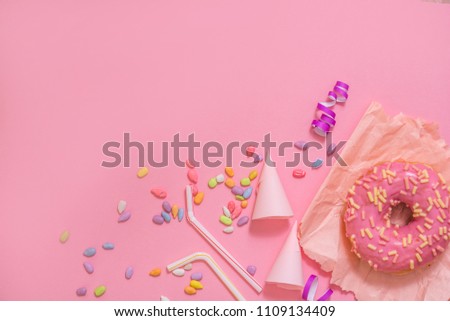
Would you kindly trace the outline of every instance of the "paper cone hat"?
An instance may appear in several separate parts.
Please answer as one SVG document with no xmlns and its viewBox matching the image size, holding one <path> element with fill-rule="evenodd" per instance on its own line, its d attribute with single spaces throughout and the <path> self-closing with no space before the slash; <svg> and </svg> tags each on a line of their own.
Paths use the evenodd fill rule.
<svg viewBox="0 0 450 321">
<path fill-rule="evenodd" d="M 269 166 L 265 161 L 261 176 L 258 183 L 257 196 L 253 211 L 252 220 L 255 220 L 267 218 L 288 218 L 293 216 L 293 212 L 286 195 L 275 166 Z"/>
<path fill-rule="evenodd" d="M 270 283 L 277 284 L 279 287 L 291 290 L 298 290 L 302 289 L 304 285 L 304 281 L 302 267 L 302 262 L 300 248 L 297 237 L 297 221 L 295 221 L 289 234 L 266 280 L 266 283 Z"/>
</svg>

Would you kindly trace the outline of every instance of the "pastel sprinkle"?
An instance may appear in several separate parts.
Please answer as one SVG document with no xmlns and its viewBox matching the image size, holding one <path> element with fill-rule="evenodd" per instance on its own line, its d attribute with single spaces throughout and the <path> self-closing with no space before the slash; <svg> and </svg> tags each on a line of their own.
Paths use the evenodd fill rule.
<svg viewBox="0 0 450 321">
<path fill-rule="evenodd" d="M 195 196 L 198 194 L 198 189 L 197 185 L 193 184 L 190 184 L 191 189 L 192 191 L 192 195 Z"/>
<path fill-rule="evenodd" d="M 120 223 L 125 222 L 129 220 L 131 216 L 131 213 L 128 211 L 127 211 L 123 212 L 123 213 L 119 215 L 118 222 Z"/>
<path fill-rule="evenodd" d="M 253 156 L 254 162 L 254 163 L 258 163 L 262 161 L 263 159 L 261 155 L 255 153 Z"/>
<path fill-rule="evenodd" d="M 293 172 L 293 177 L 297 178 L 301 178 L 305 177 L 306 173 L 303 169 L 294 169 Z"/>
<path fill-rule="evenodd" d="M 294 144 L 295 147 L 300 150 L 306 150 L 308 147 L 307 142 L 302 140 L 298 141 L 297 140 Z"/>
<path fill-rule="evenodd" d="M 162 211 L 161 214 L 162 217 L 166 223 L 170 223 L 171 219 L 171 218 L 170 214 L 164 211 Z"/>
<path fill-rule="evenodd" d="M 64 231 L 60 234 L 59 242 L 63 244 L 67 242 L 70 236 L 70 235 L 69 231 L 66 230 Z"/>
<path fill-rule="evenodd" d="M 164 201 L 162 204 L 162 208 L 168 213 L 170 213 L 172 208 L 172 207 L 168 201 Z"/>
<path fill-rule="evenodd" d="M 194 202 L 196 205 L 200 205 L 202 202 L 204 198 L 204 193 L 202 192 L 198 192 L 196 196 L 194 198 Z"/>
<path fill-rule="evenodd" d="M 197 184 L 198 180 L 198 175 L 195 169 L 194 170 L 193 168 L 188 170 L 188 178 L 192 183 Z"/>
<path fill-rule="evenodd" d="M 249 187 L 246 189 L 244 191 L 243 195 L 242 195 L 244 199 L 249 199 L 251 197 L 253 189 L 253 187 L 249 186 L 251 187 Z"/>
<path fill-rule="evenodd" d="M 96 249 L 92 247 L 88 248 L 83 252 L 83 255 L 87 257 L 91 257 L 95 255 L 96 253 Z"/>
<path fill-rule="evenodd" d="M 114 243 L 110 242 L 106 242 L 102 245 L 103 249 L 108 250 L 113 250 L 115 247 Z"/>
<path fill-rule="evenodd" d="M 225 181 L 225 185 L 229 188 L 233 188 L 235 185 L 235 183 L 233 179 L 231 178 L 227 178 Z"/>
<path fill-rule="evenodd" d="M 321 167 L 323 163 L 323 159 L 319 158 L 318 159 L 314 161 L 311 165 L 312 168 L 317 168 Z"/>
<path fill-rule="evenodd" d="M 235 196 L 236 200 L 242 201 L 246 199 L 241 195 L 237 195 Z"/>
<path fill-rule="evenodd" d="M 85 287 L 81 287 L 80 289 L 79 287 L 76 291 L 76 295 L 79 296 L 85 296 L 87 293 L 87 288 Z"/>
<path fill-rule="evenodd" d="M 201 281 L 203 277 L 203 276 L 201 272 L 194 272 L 196 273 L 192 273 L 190 279 L 191 277 L 191 280 Z"/>
<path fill-rule="evenodd" d="M 118 203 L 117 209 L 119 214 L 122 214 L 123 212 L 126 208 L 126 201 L 122 200 L 121 199 Z"/>
<path fill-rule="evenodd" d="M 154 215 L 152 219 L 153 223 L 154 223 L 158 225 L 162 225 L 164 222 L 164 218 L 160 215 L 155 215 L 155 217 Z"/>
<path fill-rule="evenodd" d="M 160 297 L 160 301 L 169 301 L 171 300 L 167 297 L 162 295 Z"/>
<path fill-rule="evenodd" d="M 256 266 L 252 265 L 248 265 L 246 269 L 249 274 L 253 276 L 255 275 L 257 269 Z"/>
<path fill-rule="evenodd" d="M 231 218 L 228 217 L 224 215 L 221 215 L 219 220 L 220 220 L 221 223 L 228 226 L 232 224 L 232 222 Z"/>
<path fill-rule="evenodd" d="M 172 272 L 173 275 L 179 277 L 181 277 L 185 275 L 185 270 L 180 268 L 176 269 L 173 271 Z"/>
<path fill-rule="evenodd" d="M 235 208 L 235 202 L 233 201 L 229 201 L 227 205 L 227 209 L 228 208 L 230 212 L 233 212 Z"/>
<path fill-rule="evenodd" d="M 171 212 L 174 219 L 177 217 L 179 210 L 178 206 L 176 204 L 172 206 Z"/>
<path fill-rule="evenodd" d="M 227 227 L 223 229 L 223 232 L 227 234 L 229 234 L 233 233 L 234 229 L 234 227 L 232 226 L 227 226 Z"/>
<path fill-rule="evenodd" d="M 142 178 L 146 176 L 147 175 L 149 171 L 147 167 L 143 167 L 139 169 L 137 173 L 138 178 Z"/>
<path fill-rule="evenodd" d="M 184 288 L 184 292 L 189 295 L 193 295 L 196 294 L 196 289 L 190 286 L 188 286 Z"/>
<path fill-rule="evenodd" d="M 243 201 L 242 200 L 240 204 L 243 209 L 245 209 L 248 205 L 248 201 L 246 200 Z"/>
<path fill-rule="evenodd" d="M 158 188 L 153 188 L 155 189 L 151 189 L 151 194 L 152 194 L 156 197 L 160 199 L 163 199 L 167 197 L 167 193 L 162 189 Z"/>
<path fill-rule="evenodd" d="M 197 290 L 199 289 L 203 289 L 203 286 L 201 282 L 196 280 L 191 280 L 190 282 L 190 286 L 195 289 Z"/>
<path fill-rule="evenodd" d="M 250 179 L 247 177 L 243 178 L 242 178 L 240 182 L 241 185 L 244 186 L 249 186 L 251 183 Z"/>
<path fill-rule="evenodd" d="M 249 176 L 248 176 L 250 180 L 254 180 L 258 175 L 258 171 L 256 170 L 252 170 L 249 174 Z"/>
<path fill-rule="evenodd" d="M 234 171 L 232 167 L 225 167 L 225 172 L 228 177 L 233 177 L 234 175 Z"/>
<path fill-rule="evenodd" d="M 217 181 L 215 177 L 211 178 L 208 182 L 208 186 L 211 188 L 215 188 L 217 185 Z"/>
<path fill-rule="evenodd" d="M 85 262 L 84 261 L 83 266 L 85 270 L 88 274 L 92 274 L 94 271 L 94 266 L 89 262 Z"/>
<path fill-rule="evenodd" d="M 228 217 L 230 218 L 231 217 L 231 213 L 229 209 L 225 206 L 223 206 L 223 214 Z"/>
<path fill-rule="evenodd" d="M 96 287 L 93 294 L 97 297 L 101 297 L 106 291 L 106 287 L 103 285 Z"/>
<path fill-rule="evenodd" d="M 238 220 L 237 225 L 238 226 L 242 226 L 248 223 L 249 219 L 249 217 L 247 216 L 243 216 Z"/>
<path fill-rule="evenodd" d="M 256 150 L 255 146 L 248 146 L 246 149 L 246 155 L 249 157 L 253 156 Z"/>
<path fill-rule="evenodd" d="M 156 277 L 160 276 L 161 272 L 161 269 L 157 268 L 153 269 L 149 272 L 150 277 L 151 276 Z"/>
<path fill-rule="evenodd" d="M 242 187 L 238 186 L 234 186 L 231 190 L 231 192 L 235 195 L 242 195 L 244 191 L 244 189 Z"/>
<path fill-rule="evenodd" d="M 133 267 L 129 266 L 129 268 L 128 266 L 125 272 L 125 277 L 127 280 L 131 279 L 134 273 L 134 271 Z"/>
<path fill-rule="evenodd" d="M 225 180 L 225 176 L 222 174 L 220 174 L 216 176 L 216 179 L 217 183 L 223 183 Z"/>
<path fill-rule="evenodd" d="M 192 266 L 193 267 L 191 263 L 186 264 L 183 268 L 184 268 L 184 270 L 188 271 L 192 270 Z"/>
<path fill-rule="evenodd" d="M 183 220 L 184 216 L 184 210 L 183 208 L 179 208 L 178 213 L 178 221 L 181 222 Z"/>
<path fill-rule="evenodd" d="M 242 212 L 242 208 L 241 207 L 237 207 L 233 210 L 235 211 L 232 211 L 232 217 L 231 215 L 232 220 L 233 220 L 240 216 Z"/>
</svg>

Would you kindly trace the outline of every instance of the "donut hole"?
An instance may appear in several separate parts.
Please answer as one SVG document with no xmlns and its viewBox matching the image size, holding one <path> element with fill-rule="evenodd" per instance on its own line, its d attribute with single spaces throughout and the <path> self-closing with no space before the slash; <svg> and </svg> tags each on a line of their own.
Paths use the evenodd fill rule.
<svg viewBox="0 0 450 321">
<path fill-rule="evenodd" d="M 409 206 L 405 203 L 400 201 L 391 207 L 391 209 L 389 218 L 391 224 L 400 226 L 405 226 L 409 224 L 413 219 L 413 213 Z"/>
</svg>

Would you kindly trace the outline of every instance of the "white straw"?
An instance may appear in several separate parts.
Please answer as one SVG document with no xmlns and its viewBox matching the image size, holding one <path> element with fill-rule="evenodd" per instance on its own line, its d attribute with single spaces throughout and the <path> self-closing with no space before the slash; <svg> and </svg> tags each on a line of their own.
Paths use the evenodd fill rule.
<svg viewBox="0 0 450 321">
<path fill-rule="evenodd" d="M 213 259 L 209 254 L 202 252 L 197 252 L 178 260 L 168 265 L 167 266 L 167 270 L 170 272 L 178 268 L 180 268 L 190 263 L 200 260 L 206 262 L 237 300 L 241 301 L 245 301 L 245 299 L 230 280 L 219 266 Z"/>
<path fill-rule="evenodd" d="M 199 233 L 210 243 L 229 264 L 236 270 L 239 275 L 243 278 L 259 293 L 262 291 L 262 287 L 237 261 L 215 238 L 212 234 L 208 232 L 204 226 L 196 219 L 194 214 L 192 200 L 192 191 L 189 185 L 186 188 L 187 214 L 187 219 L 190 224 L 194 226 Z"/>
</svg>

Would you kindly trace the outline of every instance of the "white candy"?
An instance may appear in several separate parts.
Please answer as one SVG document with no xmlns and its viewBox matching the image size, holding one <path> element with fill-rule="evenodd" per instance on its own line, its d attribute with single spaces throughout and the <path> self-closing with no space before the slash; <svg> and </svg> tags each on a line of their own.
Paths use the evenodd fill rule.
<svg viewBox="0 0 450 321">
<path fill-rule="evenodd" d="M 161 295 L 160 297 L 160 301 L 170 301 L 170 299 L 166 297 Z"/>
<path fill-rule="evenodd" d="M 176 276 L 181 277 L 185 275 L 185 270 L 180 268 L 178 269 L 176 269 L 171 273 Z"/>
<path fill-rule="evenodd" d="M 117 209 L 119 214 L 122 214 L 123 212 L 126 208 L 126 201 L 122 200 L 120 200 L 118 204 L 118 205 Z"/>
<path fill-rule="evenodd" d="M 216 176 L 216 179 L 217 183 L 223 183 L 225 179 L 224 175 L 222 174 L 220 174 Z"/>
<path fill-rule="evenodd" d="M 193 270 L 192 269 L 192 265 L 190 262 L 188 265 L 187 263 L 184 267 L 184 270 L 187 271 Z"/>
<path fill-rule="evenodd" d="M 234 228 L 233 226 L 229 226 L 227 227 L 222 231 L 225 233 L 229 234 L 233 233 L 234 229 Z"/>
<path fill-rule="evenodd" d="M 223 206 L 223 214 L 228 217 L 231 218 L 231 213 L 227 207 L 225 206 Z"/>
</svg>

